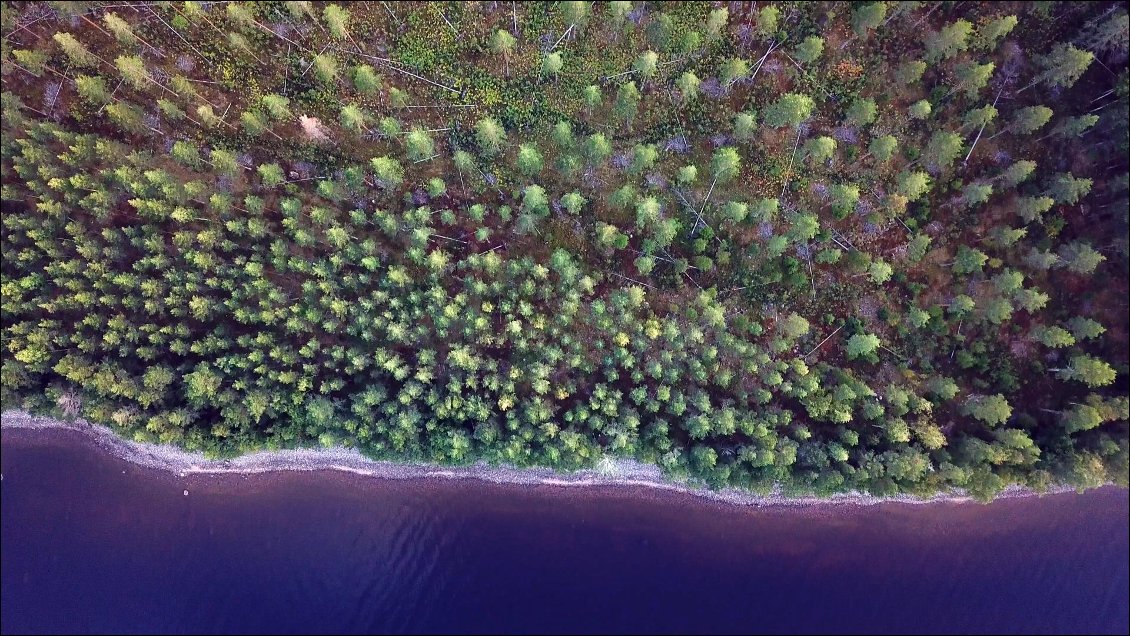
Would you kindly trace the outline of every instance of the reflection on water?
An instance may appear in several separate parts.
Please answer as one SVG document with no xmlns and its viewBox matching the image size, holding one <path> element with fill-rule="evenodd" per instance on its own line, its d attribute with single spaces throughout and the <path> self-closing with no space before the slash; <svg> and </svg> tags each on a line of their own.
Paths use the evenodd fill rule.
<svg viewBox="0 0 1130 636">
<path fill-rule="evenodd" d="M 1118 489 L 975 505 L 844 507 L 798 510 L 734 508 L 681 495 L 605 487 L 581 490 L 493 486 L 475 482 L 386 482 L 333 473 L 181 477 L 137 467 L 105 455 L 74 433 L 5 431 L 2 449 L 2 632 L 205 632 L 730 631 L 926 631 L 1128 632 L 1127 491 Z"/>
</svg>

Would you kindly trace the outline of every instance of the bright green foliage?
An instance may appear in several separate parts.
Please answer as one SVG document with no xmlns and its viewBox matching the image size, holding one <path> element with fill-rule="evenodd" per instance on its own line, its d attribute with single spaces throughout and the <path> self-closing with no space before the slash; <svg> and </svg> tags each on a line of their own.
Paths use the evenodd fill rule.
<svg viewBox="0 0 1130 636">
<path fill-rule="evenodd" d="M 895 80 L 902 85 L 909 85 L 919 81 L 927 68 L 927 64 L 923 61 L 919 60 L 910 60 L 899 66 L 895 72 Z"/>
<path fill-rule="evenodd" d="M 1010 165 L 999 177 L 1003 186 L 1008 187 L 1013 187 L 1025 181 L 1033 172 L 1037 166 L 1036 162 L 1028 160 L 1018 160 Z"/>
<path fill-rule="evenodd" d="M 329 31 L 332 37 L 336 39 L 344 39 L 349 37 L 348 30 L 348 25 L 350 17 L 349 11 L 335 4 L 327 5 L 323 10 L 323 16 L 325 20 Z"/>
<path fill-rule="evenodd" d="M 811 117 L 815 105 L 812 99 L 804 94 L 789 93 L 782 96 L 764 111 L 764 118 L 766 125 L 775 128 L 780 128 L 786 126 L 797 126 Z"/>
<path fill-rule="evenodd" d="M 887 9 L 885 2 L 872 2 L 870 3 L 858 5 L 854 10 L 852 14 L 852 26 L 853 30 L 857 36 L 862 36 L 866 35 L 868 31 L 878 28 L 883 22 L 886 17 Z"/>
<path fill-rule="evenodd" d="M 1078 274 L 1088 275 L 1094 272 L 1098 265 L 1107 258 L 1086 242 L 1076 241 L 1061 247 L 1059 254 L 1065 267 L 1069 270 Z"/>
<path fill-rule="evenodd" d="M 1033 106 L 1020 109 L 1015 112 L 1011 126 L 1011 130 L 1015 133 L 1020 134 L 1029 134 L 1038 130 L 1042 127 L 1049 121 L 1053 114 L 1052 110 L 1044 106 Z"/>
<path fill-rule="evenodd" d="M 60 32 L 53 35 L 53 39 L 59 44 L 61 49 L 67 57 L 71 64 L 80 68 L 96 68 L 99 63 L 98 58 L 84 45 L 75 38 L 70 33 Z"/>
<path fill-rule="evenodd" d="M 541 67 L 541 72 L 543 76 L 555 77 L 562 71 L 564 64 L 562 56 L 560 52 L 553 52 L 543 56 Z"/>
<path fill-rule="evenodd" d="M 748 62 L 739 58 L 731 58 L 722 65 L 719 76 L 720 80 L 724 85 L 728 86 L 748 77 L 750 71 Z"/>
<path fill-rule="evenodd" d="M 658 56 L 654 51 L 648 50 L 640 55 L 633 64 L 633 69 L 642 76 L 645 80 L 650 79 L 654 76 L 658 68 Z"/>
<path fill-rule="evenodd" d="M 1018 23 L 1018 18 L 1014 15 L 1007 15 L 998 17 L 980 25 L 976 30 L 971 42 L 972 47 L 982 50 L 993 50 L 1001 39 L 1010 33 Z"/>
<path fill-rule="evenodd" d="M 741 160 L 740 156 L 734 147 L 724 147 L 717 150 L 714 154 L 711 165 L 711 171 L 714 179 L 720 183 L 724 183 L 738 176 L 740 170 Z"/>
<path fill-rule="evenodd" d="M 381 82 L 380 78 L 372 67 L 366 64 L 361 64 L 353 68 L 352 74 L 352 78 L 355 89 L 363 94 L 372 95 L 378 92 L 381 87 Z"/>
<path fill-rule="evenodd" d="M 874 122 L 877 114 L 877 105 L 872 99 L 864 98 L 857 98 L 851 103 L 846 112 L 846 119 L 849 124 L 855 126 L 864 126 Z"/>
<path fill-rule="evenodd" d="M 336 58 L 329 54 L 322 53 L 314 56 L 312 64 L 315 76 L 320 82 L 329 84 L 335 82 L 339 71 L 339 67 Z"/>
<path fill-rule="evenodd" d="M 891 159 L 898 145 L 897 139 L 892 135 L 885 135 L 876 138 L 872 141 L 869 147 L 869 151 L 876 160 L 881 163 L 886 163 Z"/>
<path fill-rule="evenodd" d="M 846 344 L 846 352 L 849 359 L 866 358 L 875 352 L 880 345 L 880 341 L 878 337 L 873 334 L 855 334 L 849 338 Z"/>
<path fill-rule="evenodd" d="M 915 119 L 925 119 L 931 115 L 932 107 L 929 101 L 923 99 L 916 102 L 911 105 L 908 112 L 911 117 Z"/>
<path fill-rule="evenodd" d="M 995 69 L 995 64 L 991 62 L 980 64 L 972 62 L 957 64 L 955 71 L 958 86 L 971 99 L 976 98 L 979 93 L 987 84 L 992 76 Z"/>
<path fill-rule="evenodd" d="M 958 249 L 953 265 L 953 270 L 959 274 L 968 274 L 982 271 L 984 264 L 988 261 L 988 256 L 979 250 L 962 245 Z"/>
<path fill-rule="evenodd" d="M 626 458 L 691 484 L 803 493 L 929 494 L 959 489 L 985 499 L 1006 488 L 1127 482 L 1126 301 L 1125 11 L 1111 3 L 890 3 L 751 5 L 732 16 L 729 3 L 401 4 L 327 2 L 183 4 L 76 17 L 82 3 L 6 3 L 3 13 L 6 65 L 0 97 L 3 299 L 0 401 L 38 413 L 85 418 L 133 439 L 223 457 L 259 449 L 345 446 L 385 460 L 611 470 Z"/>
<path fill-rule="evenodd" d="M 771 36 L 775 34 L 778 28 L 778 22 L 780 14 L 780 10 L 772 5 L 763 7 L 759 12 L 757 21 L 758 29 L 762 36 Z"/>
<path fill-rule="evenodd" d="M 1080 50 L 1069 44 L 1057 44 L 1048 55 L 1040 57 L 1036 62 L 1045 70 L 1037 76 L 1037 80 L 1046 82 L 1050 87 L 1070 87 L 1079 79 L 1089 66 L 1095 56 L 1089 51 Z"/>
<path fill-rule="evenodd" d="M 942 28 L 939 32 L 933 32 L 927 35 L 925 42 L 926 56 L 928 61 L 935 61 L 948 59 L 967 49 L 969 45 L 969 38 L 972 32 L 972 24 L 964 19 L 960 19 Z"/>
<path fill-rule="evenodd" d="M 985 423 L 991 427 L 1003 424 L 1012 416 L 1012 407 L 1004 396 L 1000 394 L 986 396 L 982 395 L 975 395 L 970 397 L 965 404 L 966 411 L 975 418 Z"/>
<path fill-rule="evenodd" d="M 1042 327 L 1033 328 L 1033 337 L 1049 348 L 1058 348 L 1067 347 L 1073 345 L 1076 341 L 1070 332 L 1058 326 Z"/>
<path fill-rule="evenodd" d="M 807 140 L 802 149 L 802 155 L 808 160 L 814 163 L 830 160 L 834 155 L 836 148 L 835 140 L 830 137 L 822 136 Z"/>
<path fill-rule="evenodd" d="M 911 201 L 916 201 L 929 191 L 931 186 L 929 176 L 923 172 L 906 172 L 899 175 L 898 192 Z"/>
<path fill-rule="evenodd" d="M 797 46 L 793 53 L 794 58 L 799 62 L 803 64 L 811 64 L 821 57 L 824 47 L 824 39 L 816 36 L 808 36 Z"/>
<path fill-rule="evenodd" d="M 348 104 L 342 107 L 339 117 L 341 125 L 348 130 L 355 133 L 359 133 L 366 130 L 367 117 L 358 105 L 354 104 Z"/>
<path fill-rule="evenodd" d="M 479 119 L 475 127 L 476 139 L 481 152 L 484 156 L 489 157 L 496 155 L 501 151 L 507 139 L 506 132 L 497 121 L 491 118 Z"/>
<path fill-rule="evenodd" d="M 530 144 L 520 144 L 517 159 L 519 170 L 528 177 L 533 177 L 538 175 L 543 169 L 543 157 L 536 147 Z"/>
<path fill-rule="evenodd" d="M 413 128 L 405 137 L 405 147 L 407 156 L 410 161 L 417 162 L 421 162 L 433 157 L 436 153 L 434 142 L 428 133 L 424 129 L 418 128 Z"/>
<path fill-rule="evenodd" d="M 699 88 L 701 81 L 692 71 L 683 72 L 675 83 L 683 99 L 689 101 L 694 99 L 698 96 Z"/>
<path fill-rule="evenodd" d="M 941 170 L 947 169 L 960 155 L 963 149 L 963 139 L 958 135 L 950 132 L 938 131 L 933 134 L 922 155 L 926 161 Z"/>
<path fill-rule="evenodd" d="M 1070 360 L 1068 367 L 1054 370 L 1061 379 L 1077 381 L 1093 388 L 1112 384 L 1117 376 L 1116 370 L 1106 362 L 1102 360 L 1089 355 L 1082 354 L 1073 356 Z"/>
</svg>

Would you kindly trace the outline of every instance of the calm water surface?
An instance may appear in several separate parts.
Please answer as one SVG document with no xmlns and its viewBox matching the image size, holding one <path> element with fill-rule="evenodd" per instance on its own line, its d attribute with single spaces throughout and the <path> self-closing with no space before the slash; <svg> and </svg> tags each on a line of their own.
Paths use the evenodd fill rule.
<svg viewBox="0 0 1130 636">
<path fill-rule="evenodd" d="M 995 631 L 1128 633 L 1128 491 L 1112 488 L 1081 495 L 1000 501 L 988 507 L 968 504 L 902 505 L 795 510 L 734 508 L 685 496 L 615 488 L 574 490 L 496 486 L 473 482 L 387 482 L 333 473 L 179 477 L 113 459 L 73 432 L 3 432 L 0 628 L 3 632 L 442 632 L 503 631 L 662 632 Z"/>
</svg>

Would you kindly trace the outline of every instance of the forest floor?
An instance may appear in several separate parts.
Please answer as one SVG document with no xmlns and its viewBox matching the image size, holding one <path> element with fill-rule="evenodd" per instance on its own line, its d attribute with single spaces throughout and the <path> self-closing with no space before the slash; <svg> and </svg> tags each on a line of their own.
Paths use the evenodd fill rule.
<svg viewBox="0 0 1130 636">
<path fill-rule="evenodd" d="M 398 462 L 369 459 L 355 449 L 341 447 L 296 449 L 254 452 L 231 459 L 212 459 L 171 446 L 135 442 L 123 439 L 110 428 L 82 420 L 66 421 L 32 415 L 22 411 L 11 410 L 0 413 L 0 429 L 50 432 L 64 430 L 81 432 L 103 451 L 138 465 L 176 473 L 183 477 L 192 474 L 257 474 L 290 471 L 336 471 L 380 479 L 400 480 L 423 479 L 473 479 L 497 484 L 566 487 L 606 486 L 633 487 L 676 492 L 741 506 L 764 507 L 803 507 L 837 505 L 871 505 L 883 503 L 927 504 L 932 503 L 974 503 L 974 498 L 960 491 L 923 498 L 907 495 L 880 497 L 858 492 L 837 494 L 829 497 L 789 496 L 777 490 L 760 494 L 734 489 L 712 490 L 666 479 L 657 467 L 630 460 L 607 458 L 594 470 L 559 472 L 544 468 L 527 468 L 501 465 L 492 466 L 482 462 L 464 466 L 444 466 L 421 462 Z M 999 494 L 998 499 L 1070 492 L 1070 487 L 1055 487 L 1043 493 L 1012 485 Z"/>
</svg>

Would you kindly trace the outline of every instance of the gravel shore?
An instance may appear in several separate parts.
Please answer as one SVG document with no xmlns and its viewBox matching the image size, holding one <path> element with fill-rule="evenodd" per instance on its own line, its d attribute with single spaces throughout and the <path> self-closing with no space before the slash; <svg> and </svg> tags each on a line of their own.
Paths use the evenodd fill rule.
<svg viewBox="0 0 1130 636">
<path fill-rule="evenodd" d="M 66 422 L 13 410 L 0 413 L 0 428 L 31 430 L 70 430 L 82 432 L 103 450 L 130 462 L 179 474 L 254 474 L 287 471 L 312 471 L 333 470 L 382 479 L 406 480 L 423 479 L 472 479 L 499 484 L 542 485 L 565 487 L 608 486 L 638 487 L 684 493 L 739 505 L 765 506 L 870 505 L 887 502 L 921 504 L 941 502 L 972 502 L 972 498 L 960 492 L 923 498 L 906 495 L 878 497 L 862 493 L 846 493 L 825 497 L 788 497 L 779 493 L 759 494 L 733 489 L 713 491 L 693 487 L 666 479 L 657 467 L 632 460 L 605 461 L 599 469 L 560 473 L 549 469 L 490 466 L 484 463 L 458 467 L 448 467 L 431 464 L 370 460 L 354 449 L 324 448 L 256 452 L 232 459 L 212 460 L 173 446 L 136 443 L 122 438 L 109 428 L 80 420 Z M 1018 487 L 1009 487 L 999 497 L 1033 496 L 1039 493 Z M 1051 490 L 1048 494 L 1072 490 L 1064 487 Z"/>
</svg>

